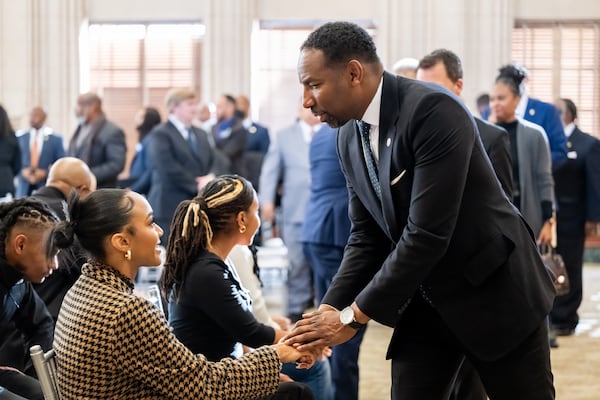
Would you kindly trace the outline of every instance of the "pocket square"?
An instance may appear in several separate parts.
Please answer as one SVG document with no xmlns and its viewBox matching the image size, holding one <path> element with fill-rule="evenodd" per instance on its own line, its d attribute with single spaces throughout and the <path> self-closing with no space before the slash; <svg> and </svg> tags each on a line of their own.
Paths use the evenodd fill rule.
<svg viewBox="0 0 600 400">
<path fill-rule="evenodd" d="M 406 173 L 406 169 L 402 171 L 398 176 L 391 180 L 390 186 L 393 186 L 398 183 L 405 174 Z"/>
</svg>

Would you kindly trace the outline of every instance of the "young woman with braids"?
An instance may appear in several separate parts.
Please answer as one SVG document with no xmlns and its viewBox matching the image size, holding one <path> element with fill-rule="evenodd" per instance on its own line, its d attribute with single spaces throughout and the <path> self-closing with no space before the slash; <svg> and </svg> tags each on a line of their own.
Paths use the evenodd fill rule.
<svg viewBox="0 0 600 400">
<path fill-rule="evenodd" d="M 31 283 L 40 283 L 57 268 L 56 255 L 58 251 L 53 235 L 58 219 L 44 203 L 28 198 L 0 204 L 0 280 L 0 347 L 9 346 L 14 328 L 9 328 L 10 323 L 24 335 L 27 350 L 31 345 L 40 344 L 45 351 L 51 349 L 53 337 L 53 320 L 44 303 L 32 287 Z M 0 399 L 22 397 L 10 397 L 9 391 L 29 399 L 43 399 L 39 383 L 33 379 L 20 373 L 17 369 L 1 366 L 9 364 L 22 367 L 23 354 L 9 356 L 9 350 L 2 350 L 0 356 Z"/>
<path fill-rule="evenodd" d="M 71 243 L 75 237 L 92 260 L 82 267 L 82 275 L 65 296 L 56 325 L 54 347 L 57 357 L 59 385 L 62 399 L 211 399 L 251 399 L 274 392 L 277 387 L 281 362 L 298 361 L 307 368 L 312 364 L 312 354 L 299 354 L 294 348 L 283 345 L 265 346 L 238 360 L 224 360 L 220 362 L 209 362 L 205 356 L 191 352 L 172 333 L 167 322 L 153 304 L 133 293 L 133 279 L 140 266 L 154 266 L 160 263 L 159 239 L 164 231 L 154 223 L 152 209 L 144 197 L 134 192 L 120 189 L 102 189 L 91 194 L 83 200 L 73 199 L 70 211 L 72 221 L 62 223 L 58 230 L 59 243 Z"/>
<path fill-rule="evenodd" d="M 243 355 L 243 345 L 253 348 L 263 345 L 277 343 L 287 332 L 258 322 L 252 313 L 252 301 L 248 292 L 241 284 L 236 270 L 227 257 L 235 245 L 249 245 L 260 225 L 257 196 L 251 184 L 242 177 L 225 175 L 210 181 L 196 198 L 181 202 L 175 212 L 171 226 L 164 271 L 159 284 L 164 297 L 168 300 L 169 321 L 176 336 L 193 352 L 200 352 L 213 361 L 229 357 L 238 358 Z M 285 395 L 289 385 L 303 386 L 299 382 L 282 383 L 277 393 L 269 399 L 289 398 Z M 306 393 L 304 398 L 312 398 L 308 389 L 304 389 Z M 306 373 L 312 373 L 317 367 L 313 367 Z"/>
</svg>

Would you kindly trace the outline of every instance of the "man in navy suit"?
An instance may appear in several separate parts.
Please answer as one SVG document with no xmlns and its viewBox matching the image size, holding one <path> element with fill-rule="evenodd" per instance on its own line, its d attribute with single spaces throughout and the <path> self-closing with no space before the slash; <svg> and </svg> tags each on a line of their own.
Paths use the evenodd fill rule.
<svg viewBox="0 0 600 400">
<path fill-rule="evenodd" d="M 263 160 L 269 148 L 270 142 L 269 130 L 264 126 L 252 120 L 249 115 L 250 104 L 249 99 L 245 96 L 241 95 L 236 98 L 236 107 L 243 125 L 247 132 L 247 138 L 245 152 L 246 176 L 256 189 L 258 189 L 259 178 Z"/>
<path fill-rule="evenodd" d="M 582 275 L 584 244 L 586 235 L 595 233 L 597 224 L 600 220 L 600 140 L 581 131 L 575 124 L 577 116 L 577 108 L 571 99 L 559 99 L 556 104 L 561 113 L 568 148 L 567 159 L 561 166 L 554 171 L 555 191 L 558 205 L 557 210 L 557 250 L 564 260 L 570 282 L 570 292 L 566 295 L 557 297 L 550 315 L 552 327 L 558 335 L 569 335 L 573 334 L 579 320 L 577 312 L 582 300 Z"/>
<path fill-rule="evenodd" d="M 82 160 L 87 164 L 96 178 L 98 188 L 109 188 L 117 186 L 117 178 L 125 166 L 126 146 L 124 133 L 122 129 L 107 119 L 103 111 L 101 98 L 92 92 L 78 96 L 76 114 L 79 121 L 79 125 L 70 142 L 68 150 L 68 155 Z"/>
<path fill-rule="evenodd" d="M 310 196 L 307 203 L 301 237 L 304 253 L 313 270 L 313 280 L 317 301 L 321 301 L 339 268 L 350 232 L 350 221 L 348 217 L 348 193 L 345 180 L 336 151 L 336 130 L 324 124 L 314 135 L 309 147 L 310 179 Z M 333 348 L 330 360 L 335 400 L 358 400 L 359 373 L 358 356 L 365 329 L 361 329 L 352 339 Z"/>
<path fill-rule="evenodd" d="M 192 125 L 192 121 L 196 112 L 197 100 L 195 93 L 190 89 L 184 88 L 174 88 L 167 93 L 165 102 L 169 115 L 167 121 L 159 125 L 151 131 L 148 143 L 148 156 L 152 174 L 150 190 L 148 194 L 148 200 L 153 209 L 155 221 L 165 232 L 161 239 L 162 243 L 166 245 L 172 217 L 176 208 L 181 201 L 193 198 L 202 187 L 217 174 L 227 172 L 218 169 L 214 150 L 209 141 L 207 133 Z"/>
<path fill-rule="evenodd" d="M 442 399 L 463 357 L 467 357 L 479 373 L 490 397 L 494 399 L 555 399 L 545 319 L 553 303 L 554 288 L 540 258 L 533 233 L 503 192 L 486 155 L 469 112 L 453 94 L 435 89 L 433 85 L 385 73 L 371 36 L 357 25 L 346 22 L 326 23 L 310 34 L 302 46 L 298 67 L 299 78 L 304 87 L 303 104 L 332 127 L 340 127 L 337 146 L 349 193 L 349 213 L 352 229 L 340 268 L 317 311 L 306 314 L 285 341 L 289 344 L 301 344 L 300 348 L 334 345 L 348 340 L 372 318 L 395 329 L 386 355 L 392 359 L 392 400 Z"/>
<path fill-rule="evenodd" d="M 27 131 L 22 131 L 17 133 L 21 155 L 22 169 L 18 179 L 18 183 L 16 193 L 17 198 L 29 196 L 35 190 L 41 188 L 45 184 L 50 166 L 57 160 L 65 155 L 63 140 L 62 136 L 58 135 L 49 127 L 45 125 L 47 115 L 43 108 L 38 106 L 33 108 L 30 113 L 30 121 L 31 129 Z"/>
</svg>

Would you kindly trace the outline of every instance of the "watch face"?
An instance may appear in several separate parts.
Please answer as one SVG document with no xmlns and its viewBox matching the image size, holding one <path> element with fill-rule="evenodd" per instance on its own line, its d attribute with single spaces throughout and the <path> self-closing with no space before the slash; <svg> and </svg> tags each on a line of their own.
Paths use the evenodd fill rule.
<svg viewBox="0 0 600 400">
<path fill-rule="evenodd" d="M 354 313 L 352 309 L 353 308 L 347 307 L 341 311 L 340 316 L 340 320 L 342 324 L 347 325 L 351 323 L 354 319 Z"/>
</svg>

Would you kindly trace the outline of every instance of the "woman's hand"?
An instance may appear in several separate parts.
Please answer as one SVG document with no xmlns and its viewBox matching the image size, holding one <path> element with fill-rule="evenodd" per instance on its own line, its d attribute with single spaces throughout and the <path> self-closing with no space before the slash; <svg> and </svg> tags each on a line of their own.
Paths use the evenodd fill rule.
<svg viewBox="0 0 600 400">
<path fill-rule="evenodd" d="M 311 368 L 322 353 L 322 349 L 319 349 L 318 352 L 313 350 L 299 351 L 295 348 L 291 346 L 279 343 L 272 346 L 277 350 L 280 360 L 284 363 L 296 363 L 297 367 L 303 369 Z"/>
<path fill-rule="evenodd" d="M 547 221 L 546 221 L 542 227 L 537 239 L 537 244 L 540 245 L 550 245 L 552 241 L 552 221 L 551 220 Z"/>
</svg>

